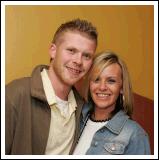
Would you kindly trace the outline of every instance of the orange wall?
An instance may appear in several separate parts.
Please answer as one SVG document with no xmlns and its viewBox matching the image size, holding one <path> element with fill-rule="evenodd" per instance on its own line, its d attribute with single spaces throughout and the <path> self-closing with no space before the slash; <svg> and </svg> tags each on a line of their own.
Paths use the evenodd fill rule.
<svg viewBox="0 0 159 160">
<path fill-rule="evenodd" d="M 87 19 L 93 23 L 97 27 L 99 34 L 99 44 L 97 50 L 97 52 L 110 49 L 117 53 L 126 61 L 132 81 L 134 91 L 139 94 L 151 99 L 154 99 L 154 33 L 154 14 L 153 16 L 154 6 L 146 5 L 133 6 L 131 5 L 127 6 L 123 5 L 117 6 L 106 5 L 96 6 L 83 5 L 69 6 L 15 6 L 10 5 L 5 7 L 5 78 L 5 82 L 7 83 L 16 78 L 24 76 L 29 76 L 34 66 L 38 64 L 48 64 L 49 60 L 48 49 L 54 33 L 58 26 L 62 23 L 66 21 L 77 17 Z"/>
</svg>

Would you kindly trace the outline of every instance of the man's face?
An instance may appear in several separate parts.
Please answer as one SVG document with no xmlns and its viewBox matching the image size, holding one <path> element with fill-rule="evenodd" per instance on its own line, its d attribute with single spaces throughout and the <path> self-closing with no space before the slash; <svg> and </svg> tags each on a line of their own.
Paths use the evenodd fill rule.
<svg viewBox="0 0 159 160">
<path fill-rule="evenodd" d="M 73 32 L 69 31 L 71 32 L 66 32 L 64 33 L 62 38 L 58 41 L 56 45 L 52 44 L 50 51 L 51 58 L 53 59 L 52 66 L 55 73 L 55 76 L 63 83 L 69 86 L 73 85 L 78 81 L 87 73 L 90 68 L 92 64 L 93 56 L 94 53 L 96 48 L 96 44 L 94 40 L 89 39 L 85 36 L 80 34 L 77 32 Z"/>
</svg>

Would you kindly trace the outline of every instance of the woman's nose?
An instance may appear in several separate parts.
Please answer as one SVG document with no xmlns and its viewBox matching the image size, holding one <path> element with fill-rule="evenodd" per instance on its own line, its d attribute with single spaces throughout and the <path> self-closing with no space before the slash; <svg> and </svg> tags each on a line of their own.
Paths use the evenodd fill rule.
<svg viewBox="0 0 159 160">
<path fill-rule="evenodd" d="M 100 82 L 99 87 L 99 89 L 103 91 L 103 90 L 107 90 L 107 86 L 105 82 Z"/>
</svg>

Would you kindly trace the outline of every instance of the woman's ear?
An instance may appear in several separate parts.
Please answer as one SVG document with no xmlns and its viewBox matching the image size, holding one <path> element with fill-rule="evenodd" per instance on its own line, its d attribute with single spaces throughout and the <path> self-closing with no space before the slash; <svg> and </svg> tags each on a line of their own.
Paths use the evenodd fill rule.
<svg viewBox="0 0 159 160">
<path fill-rule="evenodd" d="M 56 45 L 53 43 L 52 42 L 49 50 L 49 54 L 52 60 L 53 59 L 54 59 L 56 55 Z"/>
</svg>

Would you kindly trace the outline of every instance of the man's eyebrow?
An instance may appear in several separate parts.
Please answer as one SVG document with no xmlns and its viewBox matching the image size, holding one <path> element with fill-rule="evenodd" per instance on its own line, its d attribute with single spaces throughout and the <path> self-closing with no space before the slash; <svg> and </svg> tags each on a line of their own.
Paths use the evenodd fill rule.
<svg viewBox="0 0 159 160">
<path fill-rule="evenodd" d="M 68 46 L 67 49 L 71 49 L 77 51 L 78 51 L 78 49 L 72 46 Z"/>
</svg>

